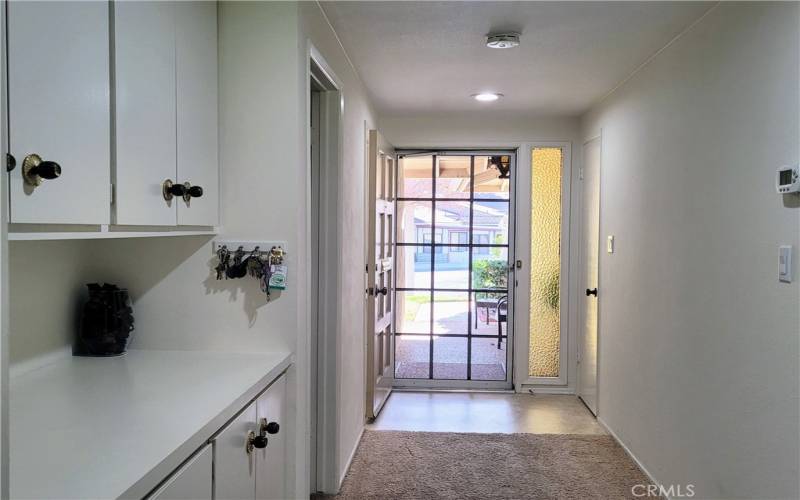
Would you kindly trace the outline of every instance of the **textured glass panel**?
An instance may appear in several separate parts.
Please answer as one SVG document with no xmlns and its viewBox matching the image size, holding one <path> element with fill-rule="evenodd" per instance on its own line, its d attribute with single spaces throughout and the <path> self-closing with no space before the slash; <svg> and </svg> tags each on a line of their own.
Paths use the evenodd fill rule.
<svg viewBox="0 0 800 500">
<path fill-rule="evenodd" d="M 467 338 L 458 338 L 434 337 L 433 358 L 434 356 L 433 373 L 434 379 L 452 379 L 465 380 L 467 377 Z"/>
<path fill-rule="evenodd" d="M 412 335 L 399 335 L 395 337 L 395 377 L 403 379 L 429 379 L 430 355 L 430 337 L 426 335 L 422 336 Z"/>
<path fill-rule="evenodd" d="M 559 377 L 560 321 L 560 248 L 561 224 L 562 158 L 561 148 L 537 148 L 532 151 L 531 220 L 531 258 L 529 375 L 537 377 Z"/>
<path fill-rule="evenodd" d="M 395 310 L 396 332 L 403 333 L 430 333 L 431 303 L 431 292 L 427 291 L 396 291 L 396 298 Z"/>
<path fill-rule="evenodd" d="M 439 334 L 446 335 L 450 334 L 467 335 L 468 328 L 469 294 L 465 292 L 440 292 L 436 291 L 434 294 L 434 319 L 433 330 L 434 334 Z"/>
<path fill-rule="evenodd" d="M 501 177 L 501 169 L 505 168 L 505 163 L 498 161 L 502 159 L 510 159 L 509 156 L 502 157 L 494 156 L 475 156 L 474 191 L 474 197 L 484 199 L 509 199 L 510 177 L 510 172 L 508 172 L 508 178 Z"/>
<path fill-rule="evenodd" d="M 506 355 L 507 343 L 504 338 L 498 347 L 498 340 L 489 338 L 471 338 L 472 345 L 471 356 L 471 380 L 506 380 Z"/>
<path fill-rule="evenodd" d="M 433 195 L 433 156 L 414 156 L 401 158 L 399 162 L 397 193 L 397 198 L 431 198 Z"/>
<path fill-rule="evenodd" d="M 437 164 L 436 175 L 436 198 L 469 198 L 471 189 L 470 173 L 471 173 L 471 156 L 438 156 L 436 159 Z"/>
<path fill-rule="evenodd" d="M 472 210 L 473 222 L 473 244 L 508 244 L 509 214 L 509 202 L 497 202 L 481 200 L 476 200 L 473 204 Z"/>
<path fill-rule="evenodd" d="M 426 201 L 398 201 L 396 205 L 397 227 L 397 243 L 423 243 L 423 235 L 426 231 L 429 232 L 432 226 L 432 202 Z"/>
<path fill-rule="evenodd" d="M 429 289 L 431 285 L 431 268 L 430 257 L 431 259 L 430 247 L 418 246 L 396 246 L 395 270 L 396 288 L 420 288 Z"/>
</svg>

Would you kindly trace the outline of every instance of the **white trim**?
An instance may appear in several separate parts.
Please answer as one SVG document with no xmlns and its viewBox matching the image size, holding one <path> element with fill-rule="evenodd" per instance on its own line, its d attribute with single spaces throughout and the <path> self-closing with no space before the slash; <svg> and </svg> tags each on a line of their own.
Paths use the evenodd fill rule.
<svg viewBox="0 0 800 500">
<path fill-rule="evenodd" d="M 340 476 L 339 476 L 337 485 L 335 493 L 338 494 L 341 488 L 343 482 L 346 476 L 349 471 L 351 465 L 359 446 L 366 428 L 362 426 L 362 428 L 356 441 L 354 446 L 349 455 L 345 465 Z"/>
<path fill-rule="evenodd" d="M 31 372 L 48 365 L 55 363 L 72 355 L 72 347 L 68 346 L 36 356 L 14 364 L 9 367 L 9 378 L 13 379 Z"/>
<path fill-rule="evenodd" d="M 570 373 L 575 357 L 574 351 L 576 336 L 573 325 L 577 323 L 575 318 L 576 310 L 575 305 L 577 291 L 572 280 L 571 270 L 573 266 L 571 238 L 573 225 L 572 217 L 572 172 L 573 166 L 571 141 L 531 141 L 521 145 L 518 155 L 517 182 L 519 189 L 517 195 L 516 210 L 522 213 L 530 213 L 530 189 L 524 187 L 530 185 L 530 176 L 532 169 L 532 150 L 541 147 L 554 147 L 561 148 L 563 152 L 562 179 L 562 211 L 560 281 L 561 291 L 560 326 L 561 330 L 560 359 L 560 370 L 559 377 L 548 378 L 542 377 L 530 377 L 528 373 L 529 339 L 529 309 L 520 301 L 514 317 L 515 344 L 514 370 L 516 385 L 522 387 L 529 387 L 556 391 L 555 386 L 563 388 L 559 393 L 573 394 L 575 388 L 570 386 Z M 515 293 L 518 297 L 528 297 L 530 290 L 529 268 L 530 250 L 530 227 L 520 225 L 515 228 L 516 258 L 523 261 L 523 270 L 517 270 L 517 287 Z M 518 216 L 516 220 L 529 220 Z M 519 160 L 525 156 L 525 163 Z"/>
<path fill-rule="evenodd" d="M 560 386 L 548 386 L 529 384 L 520 384 L 517 388 L 516 393 L 533 394 L 547 394 L 570 395 L 574 395 L 575 391 L 572 387 Z"/>
<path fill-rule="evenodd" d="M 662 483 L 656 479 L 654 475 L 650 472 L 644 464 L 631 450 L 622 440 L 614 430 L 599 416 L 595 418 L 601 425 L 622 448 L 634 462 L 644 473 L 652 483 L 659 487 L 661 491 Z"/>
<path fill-rule="evenodd" d="M 307 478 L 313 491 L 331 492 L 338 485 L 339 467 L 337 453 L 339 442 L 339 406 L 341 402 L 338 380 L 339 327 L 341 323 L 340 284 L 341 251 L 338 239 L 341 223 L 337 215 L 339 211 L 339 188 L 343 149 L 343 84 L 311 40 L 307 40 L 305 83 L 304 87 L 306 110 L 310 110 L 312 71 L 321 72 L 330 88 L 322 94 L 320 101 L 320 114 L 321 134 L 319 195 L 320 212 L 325 217 L 315 226 L 312 222 L 312 170 L 310 126 L 310 112 L 305 112 L 303 123 L 305 137 L 306 169 L 305 193 L 306 197 L 306 269 L 310 269 L 316 253 L 311 247 L 312 237 L 311 232 L 316 226 L 319 231 L 319 246 L 326 258 L 319 261 L 319 284 L 312 284 L 309 272 L 306 285 L 307 301 L 310 306 L 306 312 L 306 325 L 313 326 L 313 315 L 318 313 L 317 332 L 308 332 L 311 350 L 316 353 L 315 366 L 311 368 L 312 377 L 310 381 L 312 405 L 311 425 L 316 429 L 316 441 L 310 445 L 311 460 L 315 460 L 315 467 L 309 467 L 309 471 L 316 469 L 314 476 Z M 311 287 L 318 287 L 319 304 L 314 299 Z"/>
</svg>

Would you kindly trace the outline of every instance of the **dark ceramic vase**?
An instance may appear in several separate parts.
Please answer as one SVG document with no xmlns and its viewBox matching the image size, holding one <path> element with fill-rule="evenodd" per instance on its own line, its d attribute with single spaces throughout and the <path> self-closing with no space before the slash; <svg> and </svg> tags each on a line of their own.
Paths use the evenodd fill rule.
<svg viewBox="0 0 800 500">
<path fill-rule="evenodd" d="M 128 291 L 111 284 L 105 284 L 101 285 L 94 283 L 87 285 L 89 292 L 89 299 L 83 307 L 79 334 L 74 353 L 81 356 L 116 356 L 124 354 L 129 343 L 134 326 L 133 310 Z"/>
</svg>

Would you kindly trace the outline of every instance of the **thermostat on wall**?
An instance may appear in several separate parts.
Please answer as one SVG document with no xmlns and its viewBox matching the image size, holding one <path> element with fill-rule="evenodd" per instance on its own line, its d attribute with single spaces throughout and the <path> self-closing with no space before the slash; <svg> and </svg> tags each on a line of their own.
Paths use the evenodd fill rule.
<svg viewBox="0 0 800 500">
<path fill-rule="evenodd" d="M 776 190 L 780 194 L 800 193 L 800 175 L 798 172 L 798 166 L 782 166 L 777 170 L 776 177 Z"/>
</svg>

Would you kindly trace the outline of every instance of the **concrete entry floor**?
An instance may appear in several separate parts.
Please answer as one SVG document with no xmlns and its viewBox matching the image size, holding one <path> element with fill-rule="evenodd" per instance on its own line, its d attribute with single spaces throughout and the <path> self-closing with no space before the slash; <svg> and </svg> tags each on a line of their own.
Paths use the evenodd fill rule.
<svg viewBox="0 0 800 500">
<path fill-rule="evenodd" d="M 473 392 L 404 392 L 394 391 L 390 397 L 377 419 L 365 427 L 372 430 L 391 430 L 445 432 L 567 434 L 608 434 L 605 430 L 577 397 L 572 395 L 543 395 Z"/>
</svg>

